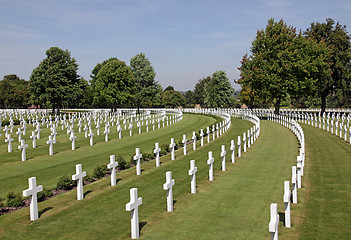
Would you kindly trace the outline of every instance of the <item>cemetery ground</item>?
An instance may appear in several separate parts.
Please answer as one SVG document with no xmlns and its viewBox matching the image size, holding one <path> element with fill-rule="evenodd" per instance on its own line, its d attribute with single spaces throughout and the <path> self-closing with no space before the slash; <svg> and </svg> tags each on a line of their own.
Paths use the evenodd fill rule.
<svg viewBox="0 0 351 240">
<path fill-rule="evenodd" d="M 171 162 L 169 154 L 161 158 L 162 166 L 156 169 L 154 160 L 142 165 L 142 175 L 136 176 L 134 167 L 117 174 L 118 184 L 114 187 L 110 187 L 110 179 L 106 178 L 88 185 L 84 186 L 85 199 L 81 201 L 76 201 L 76 191 L 69 192 L 43 202 L 39 203 L 39 212 L 40 218 L 34 222 L 29 222 L 29 209 L 25 208 L 15 212 L 0 217 L 0 233 L 1 239 L 26 238 L 48 239 L 46 238 L 64 239 L 69 238 L 76 239 L 121 238 L 130 238 L 130 213 L 125 211 L 125 205 L 129 200 L 129 189 L 136 186 L 143 201 L 140 210 L 140 223 L 145 225 L 150 217 L 166 209 L 165 201 L 166 193 L 162 188 L 165 178 L 166 171 L 171 170 L 176 181 L 174 196 L 175 201 L 180 201 L 181 197 L 189 194 L 190 179 L 187 174 L 190 159 L 196 159 L 199 170 L 197 178 L 201 182 L 207 181 L 208 169 L 206 163 L 207 155 L 208 150 L 213 150 L 217 161 L 215 165 L 215 172 L 220 171 L 219 153 L 221 144 L 228 144 L 231 137 L 236 137 L 253 125 L 252 123 L 238 119 L 233 119 L 233 126 L 230 134 L 225 134 L 212 143 L 200 147 L 200 141 L 197 141 L 197 150 L 193 151 L 188 144 L 189 153 L 184 157 L 182 148 L 176 151 L 176 159 Z M 199 115 L 189 115 L 189 117 L 194 116 L 198 127 L 202 119 L 209 119 L 212 124 L 215 119 Z M 180 127 L 188 121 L 180 121 L 178 127 L 174 127 L 180 134 L 184 133 Z M 102 161 L 109 162 L 109 151 Z M 74 170 L 73 162 L 68 174 L 73 174 Z M 45 185 L 37 176 L 37 183 Z M 227 165 L 229 161 L 229 154 L 227 154 Z M 24 188 L 27 188 L 27 183 L 24 183 Z"/>
<path fill-rule="evenodd" d="M 4 135 L 0 137 L 1 141 L 0 150 L 0 182 L 1 180 L 0 196 L 4 198 L 8 192 L 12 191 L 17 192 L 22 192 L 24 186 L 28 186 L 28 178 L 35 176 L 37 179 L 37 183 L 42 185 L 46 188 L 54 189 L 60 177 L 64 175 L 71 177 L 75 170 L 75 165 L 81 163 L 85 172 L 92 173 L 94 168 L 99 165 L 108 163 L 110 155 L 122 156 L 125 160 L 129 161 L 132 155 L 135 155 L 135 148 L 140 148 L 142 152 L 151 153 L 156 141 L 162 144 L 170 144 L 170 139 L 173 137 L 176 141 L 182 138 L 182 134 L 186 134 L 189 140 L 192 132 L 213 124 L 217 121 L 211 117 L 201 115 L 189 114 L 184 114 L 183 120 L 177 123 L 147 132 L 144 125 L 143 132 L 139 136 L 137 127 L 133 127 L 133 136 L 130 138 L 128 129 L 122 132 L 122 139 L 118 139 L 118 134 L 116 130 L 116 126 L 111 127 L 112 133 L 109 134 L 109 142 L 104 142 L 104 135 L 100 129 L 100 135 L 94 135 L 94 146 L 89 146 L 89 138 L 84 138 L 84 132 L 79 133 L 76 125 L 75 130 L 77 138 L 76 142 L 77 150 L 71 151 L 71 143 L 65 129 L 61 131 L 61 125 L 57 129 L 58 133 L 57 137 L 57 142 L 54 146 L 54 155 L 48 156 L 49 148 L 46 142 L 51 131 L 47 130 L 45 124 L 42 128 L 41 137 L 37 142 L 38 147 L 33 149 L 31 145 L 31 140 L 28 140 L 31 132 L 34 128 L 28 124 L 28 128 L 25 138 L 26 142 L 29 146 L 26 151 L 28 160 L 25 162 L 21 162 L 21 152 L 17 148 L 18 144 L 17 137 L 13 135 L 14 140 L 12 153 L 7 153 L 7 144 L 4 144 Z M 193 123 L 196 122 L 196 127 Z"/>
<path fill-rule="evenodd" d="M 306 144 L 306 161 L 305 172 L 302 182 L 302 188 L 298 190 L 298 205 L 293 204 L 291 213 L 292 219 L 292 229 L 281 228 L 279 229 L 282 239 L 350 239 L 351 233 L 351 203 L 351 186 L 350 182 L 351 174 L 351 148 L 350 144 L 344 141 L 339 137 L 324 130 L 301 123 L 305 134 Z"/>
</svg>

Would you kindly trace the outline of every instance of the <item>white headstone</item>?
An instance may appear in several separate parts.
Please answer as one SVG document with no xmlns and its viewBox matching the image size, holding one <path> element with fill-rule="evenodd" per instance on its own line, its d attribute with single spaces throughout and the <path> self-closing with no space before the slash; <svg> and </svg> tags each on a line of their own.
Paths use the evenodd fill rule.
<svg viewBox="0 0 351 240">
<path fill-rule="evenodd" d="M 90 138 L 90 146 L 93 146 L 94 144 L 93 138 L 94 134 L 91 129 L 90 132 L 88 135 Z"/>
<path fill-rule="evenodd" d="M 183 134 L 183 141 L 182 139 L 183 147 L 183 152 L 185 156 L 187 153 L 186 147 L 187 141 L 186 136 L 187 135 Z"/>
<path fill-rule="evenodd" d="M 173 179 L 172 178 L 172 173 L 171 171 L 167 171 L 166 174 L 166 182 L 163 186 L 163 189 L 166 190 L 167 190 L 167 210 L 168 212 L 172 212 L 173 210 L 173 193 L 172 188 L 175 184 L 175 180 Z"/>
<path fill-rule="evenodd" d="M 221 147 L 221 151 L 220 155 L 222 159 L 222 171 L 226 171 L 226 167 L 225 156 L 226 156 L 225 145 L 222 145 Z"/>
<path fill-rule="evenodd" d="M 241 140 L 239 135 L 238 138 L 238 142 L 237 140 L 238 150 L 238 156 L 240 159 L 241 155 Z"/>
<path fill-rule="evenodd" d="M 17 146 L 19 147 L 17 148 L 21 150 L 21 157 L 22 161 L 26 161 L 26 149 L 28 146 L 29 145 L 25 144 L 25 140 L 21 140 L 21 145 Z"/>
<path fill-rule="evenodd" d="M 136 151 L 136 155 L 132 158 L 136 161 L 136 171 L 137 175 L 140 175 L 141 173 L 141 166 L 140 159 L 142 158 L 142 154 L 140 152 L 140 148 L 136 148 L 135 151 Z"/>
<path fill-rule="evenodd" d="M 29 188 L 23 191 L 23 196 L 25 197 L 30 196 L 30 220 L 33 221 L 37 220 L 38 218 L 38 208 L 37 197 L 37 193 L 42 191 L 43 189 L 42 185 L 36 186 L 36 177 L 32 177 L 28 179 L 29 184 Z"/>
<path fill-rule="evenodd" d="M 193 150 L 196 150 L 196 134 L 194 130 L 193 132 L 193 137 L 192 135 L 193 145 Z"/>
<path fill-rule="evenodd" d="M 295 204 L 297 204 L 297 186 L 296 171 L 296 166 L 292 166 L 292 186 L 293 202 Z"/>
<path fill-rule="evenodd" d="M 36 136 L 35 131 L 32 131 L 32 136 L 31 134 L 30 139 L 32 139 L 32 147 L 35 148 L 36 148 L 36 142 L 37 134 Z"/>
<path fill-rule="evenodd" d="M 83 178 L 87 175 L 85 174 L 87 173 L 82 171 L 82 166 L 81 164 L 77 164 L 76 167 L 76 174 L 72 175 L 72 180 L 76 180 L 77 182 L 77 200 L 83 200 L 84 196 L 83 195 Z"/>
<path fill-rule="evenodd" d="M 138 197 L 137 188 L 134 188 L 130 189 L 130 202 L 126 204 L 126 211 L 131 211 L 131 238 L 134 239 L 139 239 L 139 223 L 138 208 L 142 203 L 142 198 L 140 197 Z"/>
<path fill-rule="evenodd" d="M 208 154 L 208 158 L 207 163 L 209 166 L 209 181 L 213 181 L 213 166 L 214 160 L 212 151 L 209 151 Z"/>
<path fill-rule="evenodd" d="M 159 167 L 160 165 L 160 154 L 161 148 L 159 148 L 159 143 L 157 143 L 159 142 L 155 143 L 155 147 L 154 152 L 156 155 L 156 167 Z"/>
<path fill-rule="evenodd" d="M 235 145 L 234 140 L 231 140 L 231 144 L 230 148 L 231 152 L 231 162 L 234 163 L 235 163 Z"/>
<path fill-rule="evenodd" d="M 302 178 L 301 180 L 302 172 L 301 174 L 302 170 L 302 160 L 300 156 L 297 156 L 297 187 L 300 188 L 301 188 L 301 184 L 302 186 L 301 182 Z"/>
<path fill-rule="evenodd" d="M 291 196 L 290 187 L 290 182 L 288 181 L 284 181 L 284 193 L 283 200 L 285 203 L 285 227 L 290 228 L 291 226 L 290 209 Z"/>
<path fill-rule="evenodd" d="M 276 203 L 272 203 L 270 206 L 270 217 L 269 228 L 269 232 L 271 232 L 271 239 L 274 240 L 278 240 L 278 233 L 279 215 L 277 209 L 277 205 Z"/>
<path fill-rule="evenodd" d="M 190 170 L 188 171 L 188 175 L 192 176 L 191 177 L 191 193 L 195 194 L 196 192 L 196 177 L 197 167 L 195 167 L 195 160 L 191 160 L 190 163 Z"/>
<path fill-rule="evenodd" d="M 174 138 L 171 138 L 171 144 L 169 146 L 171 150 L 171 160 L 174 160 L 175 158 L 175 147 Z"/>
<path fill-rule="evenodd" d="M 53 155 L 53 144 L 54 144 L 57 142 L 52 139 L 52 135 L 49 135 L 49 141 L 48 139 L 47 144 L 49 144 L 49 155 Z"/>
<path fill-rule="evenodd" d="M 116 167 L 118 166 L 118 162 L 115 161 L 115 155 L 110 155 L 110 162 L 111 163 L 107 164 L 107 168 L 110 169 L 111 169 L 111 186 L 115 186 L 116 184 Z"/>
<path fill-rule="evenodd" d="M 201 147 L 202 146 L 204 145 L 204 138 L 203 140 L 204 136 L 204 133 L 202 128 L 200 131 Z"/>
<path fill-rule="evenodd" d="M 7 139 L 6 137 L 5 142 L 9 143 L 8 144 L 8 152 L 12 152 L 12 141 L 15 139 L 11 138 L 11 134 L 7 134 Z"/>
</svg>

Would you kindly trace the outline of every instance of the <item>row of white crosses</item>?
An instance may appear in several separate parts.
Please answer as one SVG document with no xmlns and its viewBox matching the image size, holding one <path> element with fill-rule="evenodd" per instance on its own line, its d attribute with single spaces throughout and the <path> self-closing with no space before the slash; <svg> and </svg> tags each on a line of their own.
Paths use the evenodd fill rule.
<svg viewBox="0 0 351 240">
<path fill-rule="evenodd" d="M 283 200 L 285 204 L 285 227 L 290 228 L 291 226 L 291 205 L 291 195 L 293 204 L 297 204 L 297 189 L 302 187 L 302 181 L 303 171 L 305 159 L 305 140 L 303 131 L 300 125 L 294 120 L 288 117 L 277 116 L 273 115 L 269 115 L 269 120 L 276 121 L 281 124 L 290 129 L 297 137 L 301 145 L 297 158 L 297 162 L 296 166 L 292 166 L 292 174 L 291 179 L 292 193 L 290 190 L 290 181 L 284 181 L 284 191 Z M 276 203 L 272 203 L 270 207 L 270 212 L 271 218 L 269 224 L 269 231 L 271 234 L 271 239 L 278 240 L 278 229 L 279 217 Z"/>
</svg>

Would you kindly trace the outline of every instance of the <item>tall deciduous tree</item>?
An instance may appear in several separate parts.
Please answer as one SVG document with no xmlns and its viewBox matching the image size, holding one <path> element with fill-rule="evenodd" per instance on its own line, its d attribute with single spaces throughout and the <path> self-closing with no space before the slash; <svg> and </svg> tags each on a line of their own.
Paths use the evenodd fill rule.
<svg viewBox="0 0 351 240">
<path fill-rule="evenodd" d="M 94 104 L 103 107 L 109 107 L 112 109 L 119 107 L 131 105 L 133 97 L 135 91 L 135 80 L 133 75 L 129 67 L 122 61 L 116 60 L 112 60 L 104 64 L 98 72 L 94 84 L 95 87 L 94 92 Z"/>
<path fill-rule="evenodd" d="M 211 80 L 207 82 L 204 86 L 205 93 L 205 97 L 204 101 L 207 106 L 210 107 L 225 107 L 229 106 L 233 97 L 234 91 L 229 81 L 225 71 L 221 70 L 213 73 Z"/>
<path fill-rule="evenodd" d="M 328 18 L 325 23 L 312 23 L 310 27 L 303 33 L 306 36 L 314 39 L 318 42 L 325 42 L 326 45 L 330 47 L 332 56 L 330 68 L 331 72 L 331 77 L 322 81 L 318 90 L 320 98 L 321 96 L 322 107 L 321 111 L 324 112 L 326 107 L 326 99 L 329 94 L 342 91 L 345 99 L 350 98 L 351 90 L 351 48 L 350 35 L 347 31 L 346 26 L 342 25 L 338 22 L 335 24 L 334 20 Z M 346 99 L 345 104 L 351 105 L 351 99 L 348 104 Z"/>
<path fill-rule="evenodd" d="M 173 90 L 165 90 L 162 94 L 162 103 L 164 107 L 173 108 L 180 107 L 185 105 L 185 98 L 180 92 Z"/>
<path fill-rule="evenodd" d="M 197 104 L 201 104 L 199 105 L 204 106 L 205 104 L 204 100 L 205 98 L 205 94 L 204 85 L 211 80 L 211 77 L 209 75 L 208 77 L 201 79 L 198 81 L 194 88 L 194 103 Z"/>
<path fill-rule="evenodd" d="M 45 106 L 51 106 L 53 110 L 62 108 L 64 106 L 69 106 L 69 103 L 81 97 L 82 92 L 77 90 L 81 88 L 81 83 L 77 74 L 78 66 L 75 59 L 73 58 L 68 50 L 63 50 L 57 47 L 52 47 L 46 51 L 47 57 L 42 61 L 39 64 L 33 71 L 30 78 L 30 89 L 35 102 Z"/>
<path fill-rule="evenodd" d="M 144 53 L 139 53 L 130 60 L 130 68 L 134 76 L 136 83 L 136 92 L 134 100 L 137 107 L 146 107 L 159 106 L 161 101 L 161 95 L 162 91 L 159 86 L 155 79 L 156 74 L 153 67 L 151 63 Z"/>
<path fill-rule="evenodd" d="M 20 108 L 27 107 L 30 94 L 29 93 L 29 84 L 26 80 L 20 79 L 17 75 L 13 74 L 10 74 L 12 75 L 6 75 L 2 81 L 0 81 L 0 107 L 5 108 Z"/>
</svg>

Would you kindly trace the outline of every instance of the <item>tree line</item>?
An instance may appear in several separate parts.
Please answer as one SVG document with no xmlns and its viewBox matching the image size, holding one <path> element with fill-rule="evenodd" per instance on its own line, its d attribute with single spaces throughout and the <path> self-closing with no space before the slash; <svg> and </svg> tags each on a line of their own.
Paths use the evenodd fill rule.
<svg viewBox="0 0 351 240">
<path fill-rule="evenodd" d="M 269 107 L 273 105 L 278 115 L 280 106 L 295 107 L 320 107 L 323 113 L 326 107 L 351 107 L 351 48 L 350 37 L 345 26 L 329 18 L 323 23 L 313 23 L 304 31 L 297 32 L 293 26 L 289 26 L 282 20 L 277 22 L 273 19 L 269 20 L 265 29 L 257 31 L 257 35 L 252 43 L 250 56 L 245 54 L 241 62 L 240 77 L 236 82 L 241 85 L 240 100 L 250 107 Z"/>
<path fill-rule="evenodd" d="M 130 59 L 130 65 L 114 57 L 97 64 L 93 69 L 89 81 L 78 75 L 78 63 L 68 50 L 63 50 L 57 47 L 52 47 L 46 51 L 46 56 L 32 72 L 29 81 L 25 81 L 14 74 L 6 75 L 0 83 L 0 108 L 26 108 L 30 105 L 43 108 L 52 108 L 53 110 L 65 108 L 89 108 L 93 107 L 114 109 L 124 107 L 148 108 L 157 107 L 193 107 L 197 104 L 210 107 L 230 107 L 235 101 L 234 92 L 224 70 L 217 71 L 211 76 L 198 81 L 193 91 L 182 92 L 176 91 L 171 85 L 164 89 L 155 79 L 156 73 L 151 63 L 144 53 L 140 53 Z"/>
</svg>

